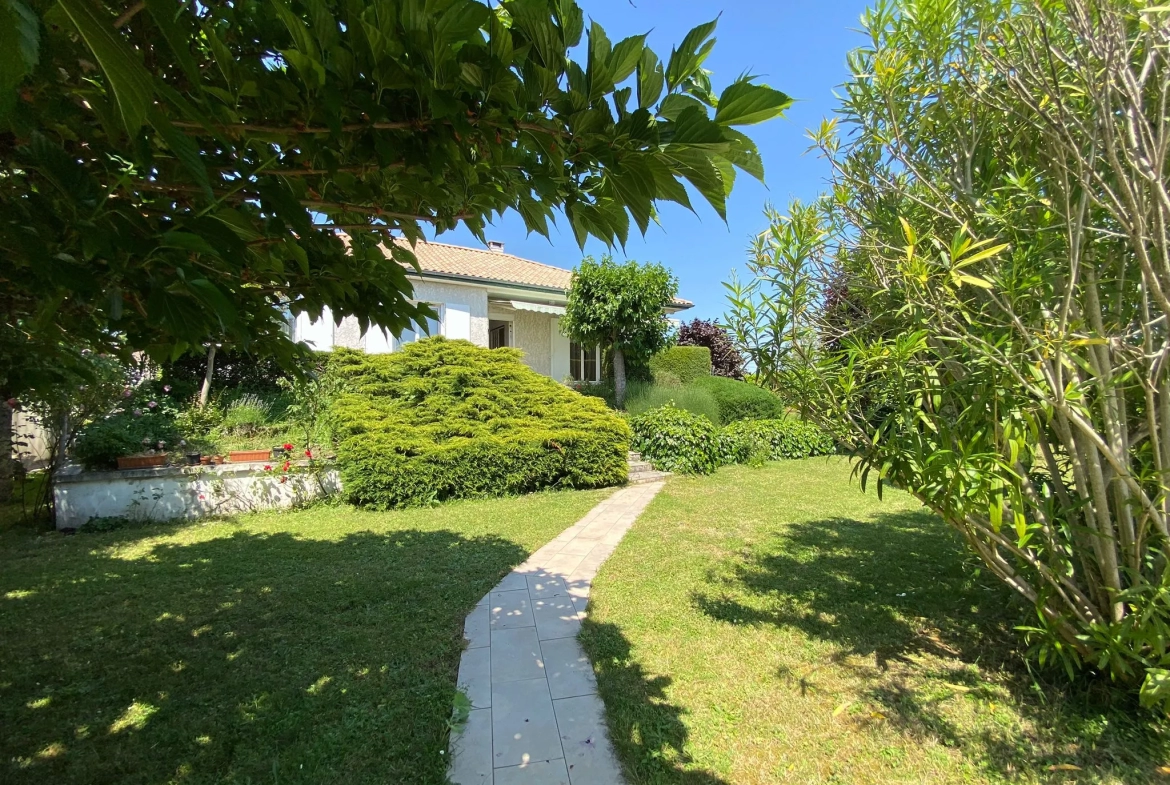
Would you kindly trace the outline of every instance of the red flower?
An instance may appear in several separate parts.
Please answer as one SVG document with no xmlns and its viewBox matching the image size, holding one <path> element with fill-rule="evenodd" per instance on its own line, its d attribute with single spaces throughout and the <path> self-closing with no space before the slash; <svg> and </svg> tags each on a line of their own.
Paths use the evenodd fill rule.
<svg viewBox="0 0 1170 785">
<path fill-rule="evenodd" d="M 283 465 L 282 467 L 282 471 L 286 472 L 290 470 L 291 462 L 286 460 Z"/>
<path fill-rule="evenodd" d="M 281 476 L 280 481 L 282 483 L 286 483 L 288 478 L 286 477 L 288 476 Z"/>
<path fill-rule="evenodd" d="M 266 471 L 271 471 L 272 467 L 272 466 L 267 464 L 263 466 L 263 470 Z"/>
<path fill-rule="evenodd" d="M 283 445 L 283 449 L 287 451 L 291 451 L 294 447 L 294 445 L 290 443 L 286 443 Z"/>
<path fill-rule="evenodd" d="M 205 496 L 203 494 L 199 494 L 198 496 L 199 500 L 204 500 L 205 498 Z"/>
<path fill-rule="evenodd" d="M 306 457 L 311 458 L 312 458 L 312 453 L 311 449 L 306 449 L 304 453 Z"/>
</svg>

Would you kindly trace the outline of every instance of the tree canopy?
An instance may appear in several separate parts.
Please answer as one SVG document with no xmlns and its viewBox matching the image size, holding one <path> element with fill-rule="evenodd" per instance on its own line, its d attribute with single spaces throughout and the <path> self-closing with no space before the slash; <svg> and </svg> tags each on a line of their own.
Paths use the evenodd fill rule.
<svg viewBox="0 0 1170 785">
<path fill-rule="evenodd" d="M 250 352 L 290 359 L 298 352 L 284 331 L 288 313 L 351 315 L 397 332 L 422 317 L 405 274 L 413 259 L 408 243 L 385 243 L 391 233 L 411 241 L 464 224 L 480 237 L 489 219 L 513 209 L 539 234 L 561 210 L 579 244 L 592 235 L 610 244 L 625 243 L 631 224 L 644 232 L 663 199 L 690 206 L 687 183 L 721 215 L 738 170 L 763 179 L 757 147 L 737 127 L 775 118 L 791 103 L 786 95 L 742 76 L 716 96 L 703 65 L 714 44 L 715 21 L 698 26 L 663 60 L 646 46 L 644 34 L 614 42 L 570 0 L 508 0 L 490 5 L 474 0 L 248 0 L 213 4 L 147 0 L 127 6 L 102 0 L 7 0 L 0 7 L 0 297 L 4 313 L 0 367 L 14 368 L 79 343 L 109 350 L 145 350 L 158 360 L 173 358 L 213 340 Z M 40 383 L 9 377 L 0 388 Z M 582 41 L 583 63 L 568 56 Z"/>
<path fill-rule="evenodd" d="M 606 346 L 613 350 L 615 397 L 619 407 L 624 401 L 627 361 L 644 365 L 652 355 L 666 346 L 669 327 L 665 312 L 678 291 L 677 279 L 660 264 L 642 264 L 632 261 L 620 264 L 607 255 L 599 261 L 586 257 L 574 272 L 565 314 L 559 322 L 564 333 L 581 344 Z"/>
<path fill-rule="evenodd" d="M 809 232 L 798 232 L 797 213 L 781 223 L 779 241 L 803 265 L 782 271 L 785 284 L 808 286 L 818 339 L 789 343 L 819 383 L 813 410 L 835 427 L 857 456 L 862 483 L 890 481 L 916 495 L 958 531 L 986 568 L 1035 608 L 1023 630 L 1039 663 L 1097 671 L 1139 689 L 1146 704 L 1170 707 L 1170 373 L 1167 325 L 1170 321 L 1170 116 L 1170 8 L 1117 0 L 908 2 L 879 2 L 865 18 L 868 44 L 853 53 L 839 115 L 849 134 L 827 121 L 814 137 L 834 167 L 833 190 Z"/>
</svg>

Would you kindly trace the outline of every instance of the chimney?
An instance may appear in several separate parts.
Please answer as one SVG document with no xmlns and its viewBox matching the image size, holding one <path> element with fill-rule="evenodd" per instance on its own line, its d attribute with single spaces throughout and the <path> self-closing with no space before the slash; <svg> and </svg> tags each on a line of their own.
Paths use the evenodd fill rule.
<svg viewBox="0 0 1170 785">
<path fill-rule="evenodd" d="M 496 241 L 488 241 L 487 245 L 489 250 L 493 252 L 502 253 L 504 252 L 505 246 L 504 242 L 500 241 Z"/>
</svg>

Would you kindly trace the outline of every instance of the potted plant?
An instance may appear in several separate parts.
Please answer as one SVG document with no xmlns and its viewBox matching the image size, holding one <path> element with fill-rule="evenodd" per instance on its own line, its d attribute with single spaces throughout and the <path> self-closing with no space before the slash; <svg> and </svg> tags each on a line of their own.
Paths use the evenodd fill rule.
<svg viewBox="0 0 1170 785">
<path fill-rule="evenodd" d="M 165 465 L 167 460 L 167 455 L 165 451 L 165 441 L 157 441 L 157 449 L 151 448 L 149 439 L 144 438 L 142 442 L 144 449 L 141 453 L 117 457 L 117 465 L 119 470 L 125 470 L 157 467 Z"/>
<path fill-rule="evenodd" d="M 242 450 L 229 452 L 229 460 L 234 463 L 239 462 L 259 462 L 269 460 L 270 454 L 269 450 L 264 449 L 260 450 Z"/>
</svg>

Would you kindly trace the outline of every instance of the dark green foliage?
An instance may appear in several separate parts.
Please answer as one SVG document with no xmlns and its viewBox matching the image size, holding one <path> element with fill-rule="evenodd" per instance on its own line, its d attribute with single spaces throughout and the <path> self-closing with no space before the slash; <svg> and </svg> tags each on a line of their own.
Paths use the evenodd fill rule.
<svg viewBox="0 0 1170 785">
<path fill-rule="evenodd" d="M 213 393 L 230 388 L 240 394 L 251 393 L 266 396 L 275 395 L 281 391 L 280 380 L 289 376 L 272 357 L 221 349 L 216 354 L 211 389 Z M 196 395 L 203 381 L 207 362 L 206 351 L 192 354 L 186 354 L 163 367 L 162 381 L 171 385 L 180 399 L 185 400 Z"/>
<path fill-rule="evenodd" d="M 649 366 L 652 374 L 668 373 L 685 385 L 699 378 L 711 375 L 711 350 L 703 346 L 675 346 L 659 352 L 650 359 Z"/>
<path fill-rule="evenodd" d="M 668 404 L 630 418 L 630 425 L 633 432 L 632 447 L 659 470 L 693 474 L 711 474 L 720 463 L 718 430 L 707 418 Z"/>
<path fill-rule="evenodd" d="M 163 362 L 212 341 L 293 362 L 300 350 L 287 336 L 287 309 L 319 318 L 324 309 L 398 332 L 430 311 L 414 302 L 405 269 L 413 258 L 406 244 L 381 245 L 393 231 L 411 239 L 464 226 L 480 237 L 489 218 L 514 210 L 530 230 L 548 235 L 549 219 L 561 210 L 580 245 L 593 235 L 609 245 L 625 244 L 632 226 L 644 233 L 664 200 L 690 207 L 687 182 L 724 218 L 737 169 L 763 181 L 762 158 L 740 127 L 779 116 L 791 99 L 744 76 L 717 94 L 703 65 L 714 44 L 714 22 L 699 26 L 662 62 L 639 34 L 615 43 L 570 0 L 362 0 L 219 3 L 6 0 L 0 4 L 0 243 L 4 251 L 0 283 L 0 367 L 24 367 L 68 336 L 125 355 L 140 349 Z M 20 385 L 45 383 L 45 375 L 20 373 Z"/>
<path fill-rule="evenodd" d="M 630 428 L 599 399 L 583 396 L 523 365 L 514 349 L 487 350 L 467 342 L 433 338 L 410 344 L 392 355 L 371 355 L 349 350 L 336 351 L 331 367 L 342 387 L 331 411 L 339 439 L 338 458 L 345 494 L 355 503 L 380 509 L 427 504 L 449 499 L 506 495 L 551 487 L 591 488 L 624 483 Z"/>
<path fill-rule="evenodd" d="M 814 424 L 796 419 L 779 420 L 745 420 L 729 424 L 720 434 L 720 456 L 722 464 L 751 463 L 758 459 L 768 460 L 797 459 L 834 453 L 834 443 L 832 437 Z"/>
<path fill-rule="evenodd" d="M 122 412 L 90 424 L 79 434 L 73 448 L 73 456 L 88 470 L 103 470 L 116 468 L 116 458 L 141 452 L 147 449 L 158 449 L 158 443 L 163 441 L 165 450 L 177 450 L 180 436 L 173 419 L 165 414 L 146 411 L 137 416 L 131 411 Z"/>
<path fill-rule="evenodd" d="M 709 376 L 696 379 L 694 385 L 709 392 L 714 398 L 718 407 L 720 421 L 726 425 L 741 420 L 766 420 L 783 418 L 786 408 L 776 395 L 756 385 L 720 376 Z"/>
</svg>

